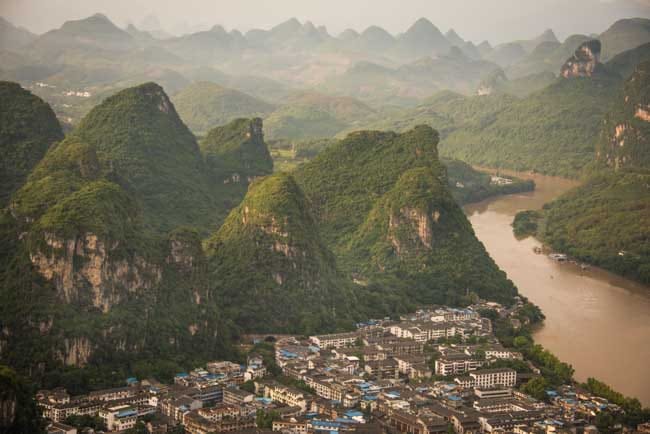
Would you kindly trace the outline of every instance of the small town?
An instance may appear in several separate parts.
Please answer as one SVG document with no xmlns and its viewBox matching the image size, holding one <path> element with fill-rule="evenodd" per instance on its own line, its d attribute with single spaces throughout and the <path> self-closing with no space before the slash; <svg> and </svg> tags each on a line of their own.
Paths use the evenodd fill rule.
<svg viewBox="0 0 650 434">
<path fill-rule="evenodd" d="M 127 378 L 124 387 L 95 391 L 83 396 L 70 396 L 65 389 L 40 390 L 36 397 L 51 434 L 68 434 L 102 432 L 123 432 L 208 434 L 221 432 L 302 434 L 311 433 L 388 433 L 392 434 L 475 433 L 595 433 L 594 419 L 604 410 L 615 413 L 623 409 L 570 383 L 545 392 L 545 400 L 538 400 L 520 390 L 522 386 L 540 375 L 540 370 L 517 351 L 502 346 L 494 336 L 492 321 L 480 315 L 487 310 L 520 326 L 515 316 L 522 303 L 509 309 L 492 302 L 482 302 L 463 309 L 440 307 L 422 309 L 397 321 L 385 319 L 359 323 L 353 332 L 302 337 L 290 336 L 252 336 L 246 365 L 225 361 L 214 361 L 190 371 L 177 373 L 172 384 L 163 384 L 154 379 Z M 79 417 L 86 417 L 99 422 L 103 429 L 78 429 L 65 423 Z M 272 348 L 271 359 L 255 351 L 256 348 Z M 644 424 L 637 427 L 638 432 L 650 432 L 650 426 Z M 514 368 L 523 365 L 531 368 L 520 374 Z"/>
</svg>

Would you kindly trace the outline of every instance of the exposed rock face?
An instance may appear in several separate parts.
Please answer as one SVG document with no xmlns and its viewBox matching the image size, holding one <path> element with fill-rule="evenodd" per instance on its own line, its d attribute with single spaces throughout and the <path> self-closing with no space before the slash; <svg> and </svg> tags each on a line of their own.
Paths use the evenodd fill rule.
<svg viewBox="0 0 650 434">
<path fill-rule="evenodd" d="M 508 80 L 505 73 L 502 69 L 498 69 L 489 75 L 486 79 L 482 81 L 477 90 L 477 95 L 482 96 L 491 95 L 504 85 Z"/>
<path fill-rule="evenodd" d="M 107 244 L 92 233 L 66 240 L 47 232 L 44 236 L 45 248 L 39 248 L 30 254 L 31 262 L 43 277 L 54 283 L 62 300 L 67 303 L 82 303 L 87 302 L 107 313 L 113 304 L 119 303 L 126 293 L 150 289 L 161 280 L 161 268 L 148 263 L 141 257 L 135 257 L 130 261 L 126 259 L 114 259 L 111 254 L 119 247 L 118 243 Z"/>
<path fill-rule="evenodd" d="M 601 43 L 597 40 L 592 40 L 582 43 L 576 50 L 574 55 L 568 59 L 561 69 L 561 75 L 565 78 L 586 77 L 590 77 L 602 71 L 604 66 L 600 63 Z"/>
<path fill-rule="evenodd" d="M 650 167 L 650 62 L 646 62 L 637 66 L 635 71 L 626 82 L 624 88 L 624 95 L 615 108 L 606 118 L 597 152 L 597 159 L 613 169 L 640 168 L 646 169 Z"/>
<path fill-rule="evenodd" d="M 87 364 L 93 352 L 91 342 L 86 338 L 80 337 L 78 338 L 64 339 L 63 344 L 63 351 L 59 351 L 57 354 L 58 358 L 67 366 L 83 367 Z"/>
<path fill-rule="evenodd" d="M 391 214 L 389 217 L 389 238 L 398 256 L 412 251 L 416 251 L 425 249 L 430 250 L 433 244 L 433 232 L 432 228 L 439 218 L 440 213 L 436 211 L 430 215 L 421 210 L 412 208 L 401 208 L 398 214 Z M 404 225 L 406 225 L 405 236 L 396 235 L 398 231 L 402 231 Z"/>
<path fill-rule="evenodd" d="M 11 426 L 15 422 L 16 410 L 17 405 L 15 396 L 10 396 L 3 399 L 0 398 L 0 428 L 7 427 Z"/>
<path fill-rule="evenodd" d="M 333 254 L 329 251 L 320 237 L 309 207 L 309 203 L 291 175 L 284 173 L 276 173 L 255 182 L 251 185 L 242 203 L 232 211 L 222 226 L 207 242 L 208 273 L 217 277 L 211 280 L 211 290 L 224 306 L 234 307 L 237 323 L 251 330 L 299 330 L 306 318 L 312 321 L 332 314 L 334 309 L 339 316 L 346 312 L 348 300 L 344 294 L 347 283 L 338 272 Z"/>
<path fill-rule="evenodd" d="M 641 106 L 637 107 L 635 114 L 635 118 L 637 118 L 647 122 L 650 122 L 650 106 L 646 105 L 645 106 Z"/>
</svg>

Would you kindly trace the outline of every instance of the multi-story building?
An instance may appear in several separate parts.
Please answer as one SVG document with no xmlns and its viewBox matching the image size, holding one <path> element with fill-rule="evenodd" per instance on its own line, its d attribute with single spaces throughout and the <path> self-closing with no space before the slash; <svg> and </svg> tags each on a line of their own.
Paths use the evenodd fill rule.
<svg viewBox="0 0 650 434">
<path fill-rule="evenodd" d="M 456 354 L 449 354 L 440 358 L 435 361 L 435 371 L 436 375 L 446 376 L 466 373 L 467 372 L 477 370 L 485 364 L 485 361 L 477 357 L 467 355 L 463 353 L 458 353 Z"/>
<path fill-rule="evenodd" d="M 321 397 L 326 399 L 331 400 L 342 402 L 345 392 L 345 387 L 340 384 L 329 381 L 323 381 L 307 376 L 305 379 L 306 384 L 313 389 L 316 394 Z"/>
<path fill-rule="evenodd" d="M 471 372 L 469 375 L 474 381 L 473 387 L 484 388 L 491 388 L 497 386 L 513 387 L 516 383 L 517 374 L 515 370 L 507 368 L 501 368 L 497 369 L 488 369 Z"/>
<path fill-rule="evenodd" d="M 118 405 L 114 406 L 107 406 L 100 409 L 98 415 L 104 422 L 109 431 L 123 431 L 135 427 L 137 419 L 138 413 L 137 409 L 129 405 Z"/>
<path fill-rule="evenodd" d="M 277 431 L 285 434 L 304 434 L 308 433 L 308 428 L 309 424 L 305 421 L 297 421 L 277 420 L 272 422 L 272 427 L 273 431 Z"/>
<path fill-rule="evenodd" d="M 368 374 L 377 378 L 388 379 L 396 379 L 399 377 L 398 364 L 393 358 L 390 359 L 377 361 L 367 362 L 364 368 Z"/>
<path fill-rule="evenodd" d="M 231 387 L 223 389 L 223 403 L 229 405 L 240 406 L 246 404 L 252 403 L 254 401 L 255 395 L 249 392 L 234 387 Z"/>
<path fill-rule="evenodd" d="M 360 337 L 360 332 L 350 332 L 348 333 L 343 333 L 323 335 L 314 336 L 310 336 L 310 341 L 321 349 L 334 348 L 341 348 L 354 345 Z"/>
<path fill-rule="evenodd" d="M 295 406 L 300 407 L 303 412 L 307 410 L 307 400 L 304 392 L 295 388 L 274 383 L 266 383 L 264 389 L 264 396 L 274 401 L 291 406 Z"/>
</svg>

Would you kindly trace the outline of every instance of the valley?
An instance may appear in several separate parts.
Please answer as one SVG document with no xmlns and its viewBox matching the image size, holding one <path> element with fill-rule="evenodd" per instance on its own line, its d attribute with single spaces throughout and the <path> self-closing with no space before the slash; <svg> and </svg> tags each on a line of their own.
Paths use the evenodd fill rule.
<svg viewBox="0 0 650 434">
<path fill-rule="evenodd" d="M 164 31 L 153 13 L 138 25 L 104 13 L 73 13 L 62 23 L 38 35 L 0 18 L 0 434 L 61 434 L 116 431 L 128 434 L 269 434 L 367 433 L 372 434 L 514 433 L 519 434 L 619 434 L 650 431 L 650 400 L 647 370 L 650 315 L 650 9 L 635 0 L 614 0 L 593 8 L 601 13 L 627 1 L 635 7 L 579 33 L 552 19 L 562 30 L 543 27 L 497 43 L 469 38 L 450 27 L 445 33 L 427 17 L 416 15 L 398 32 L 364 19 L 364 27 L 335 33 L 301 17 L 243 31 L 212 22 L 177 34 Z"/>
<path fill-rule="evenodd" d="M 646 380 L 646 361 L 650 355 L 645 344 L 650 338 L 650 288 L 593 267 L 585 270 L 574 264 L 561 264 L 548 258 L 546 254 L 536 254 L 533 249 L 542 245 L 534 238 L 519 240 L 513 235 L 511 225 L 514 215 L 524 209 L 538 209 L 577 185 L 575 181 L 537 175 L 532 177 L 536 185 L 535 192 L 505 196 L 466 206 L 465 210 L 478 236 L 490 254 L 517 286 L 520 292 L 541 308 L 547 318 L 544 323 L 533 335 L 537 341 L 575 367 L 577 380 L 584 381 L 588 377 L 600 378 L 625 394 L 637 396 L 646 406 L 650 401 L 650 384 Z M 520 173 L 516 175 L 526 178 L 531 175 Z"/>
</svg>

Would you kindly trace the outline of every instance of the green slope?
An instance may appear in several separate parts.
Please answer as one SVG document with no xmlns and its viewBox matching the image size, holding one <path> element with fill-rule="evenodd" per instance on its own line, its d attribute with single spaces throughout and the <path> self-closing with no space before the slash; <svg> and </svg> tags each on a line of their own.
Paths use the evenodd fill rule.
<svg viewBox="0 0 650 434">
<path fill-rule="evenodd" d="M 283 105 L 269 115 L 265 120 L 267 133 L 270 138 L 298 139 L 321 138 L 332 137 L 344 129 L 349 128 L 374 113 L 372 109 L 362 102 L 350 97 L 341 97 L 325 95 L 315 92 L 301 92 L 288 98 Z"/>
<path fill-rule="evenodd" d="M 619 82 L 617 78 L 604 77 L 562 79 L 545 89 L 507 106 L 492 119 L 483 119 L 487 122 L 478 122 L 474 119 L 470 120 L 471 124 L 459 125 L 443 141 L 441 149 L 444 155 L 472 163 L 493 167 L 505 167 L 517 170 L 532 170 L 544 173 L 572 177 L 578 176 L 581 170 L 592 159 L 593 145 L 597 140 L 603 116 L 607 113 L 613 99 L 619 91 Z"/>
<path fill-rule="evenodd" d="M 94 147 L 103 170 L 110 171 L 126 189 L 132 191 L 142 205 L 145 221 L 152 229 L 166 231 L 180 225 L 191 223 L 200 226 L 209 226 L 214 205 L 210 192 L 205 169 L 198 145 L 193 135 L 182 122 L 173 105 L 161 87 L 152 82 L 132 88 L 126 89 L 107 99 L 89 113 L 70 136 Z"/>
<path fill-rule="evenodd" d="M 504 301 L 510 300 L 515 291 L 513 286 L 491 260 L 474 234 L 464 215 L 449 193 L 445 170 L 438 159 L 438 133 L 429 127 L 419 126 L 403 134 L 363 131 L 351 134 L 345 139 L 329 147 L 313 160 L 299 167 L 294 175 L 313 205 L 315 218 L 324 240 L 339 258 L 341 267 L 352 277 L 370 286 L 378 306 L 383 306 L 382 293 L 397 304 L 407 302 L 458 302 L 468 289 L 483 296 Z M 397 229 L 408 239 L 417 239 L 419 229 L 412 226 L 420 216 L 424 225 L 422 230 L 429 237 L 440 237 L 440 244 L 432 243 L 422 250 L 422 256 L 416 264 L 409 264 L 408 255 L 402 255 L 390 241 L 393 236 L 390 221 L 393 211 L 411 206 L 418 218 L 404 209 L 405 218 L 395 217 L 404 224 L 397 224 Z M 429 211 L 437 208 L 444 217 L 443 225 L 437 226 Z M 396 265 L 390 267 L 384 260 Z M 472 269 L 481 271 L 474 274 Z"/>
<path fill-rule="evenodd" d="M 196 82 L 186 87 L 172 97 L 173 101 L 180 116 L 190 129 L 197 134 L 203 134 L 217 126 L 223 125 L 237 118 L 246 117 L 262 117 L 271 112 L 274 108 L 271 104 L 241 92 L 223 87 L 209 82 Z"/>
<path fill-rule="evenodd" d="M 584 184 L 545 206 L 543 212 L 537 218 L 537 235 L 554 249 L 568 254 L 583 261 L 594 264 L 644 283 L 650 283 L 650 116 L 645 115 L 650 102 L 650 61 L 641 64 L 626 82 L 623 93 L 605 120 L 597 147 L 596 160 Z M 520 222 L 525 220 L 523 216 L 518 215 Z"/>
<path fill-rule="evenodd" d="M 309 203 L 291 175 L 278 173 L 254 183 L 242 203 L 230 213 L 223 226 L 207 242 L 211 273 L 219 302 L 234 321 L 246 331 L 270 332 L 268 331 L 310 333 L 320 330 L 333 330 L 338 326 L 349 324 L 350 313 L 346 307 L 351 298 L 347 288 L 352 286 L 338 275 L 335 258 L 320 238 L 318 229 L 309 209 Z"/>
<path fill-rule="evenodd" d="M 650 180 L 649 172 L 624 171 L 611 172 L 606 171 L 592 176 L 581 186 L 546 206 L 543 221 L 540 225 L 538 235 L 555 250 L 646 284 L 650 284 Z"/>
<path fill-rule="evenodd" d="M 0 162 L 0 207 L 4 207 L 8 202 L 10 195 L 24 183 L 29 173 L 45 154 L 49 147 L 55 142 L 63 139 L 63 134 L 57 118 L 48 104 L 21 87 L 17 83 L 5 82 L 0 82 L 0 151 L 2 155 Z"/>
<path fill-rule="evenodd" d="M 212 174 L 189 130 L 183 125 L 161 87 L 151 83 L 120 92 L 91 111 L 76 130 L 50 150 L 31 173 L 25 185 L 12 198 L 11 211 L 1 215 L 0 294 L 0 325 L 10 333 L 3 338 L 0 360 L 25 371 L 41 366 L 33 378 L 43 385 L 65 384 L 78 393 L 92 387 L 115 385 L 116 378 L 138 370 L 144 375 L 161 374 L 166 376 L 193 360 L 217 357 L 228 351 L 228 326 L 209 294 L 206 262 L 201 245 L 200 233 L 209 233 L 234 205 L 220 196 L 224 191 L 211 188 Z M 231 163 L 246 166 L 250 160 L 237 161 L 234 155 Z M 242 138 L 249 131 L 248 124 L 238 130 Z M 263 140 L 255 145 L 268 156 Z M 257 174 L 257 165 L 249 173 Z M 85 383 L 91 377 L 93 385 Z"/>
</svg>

